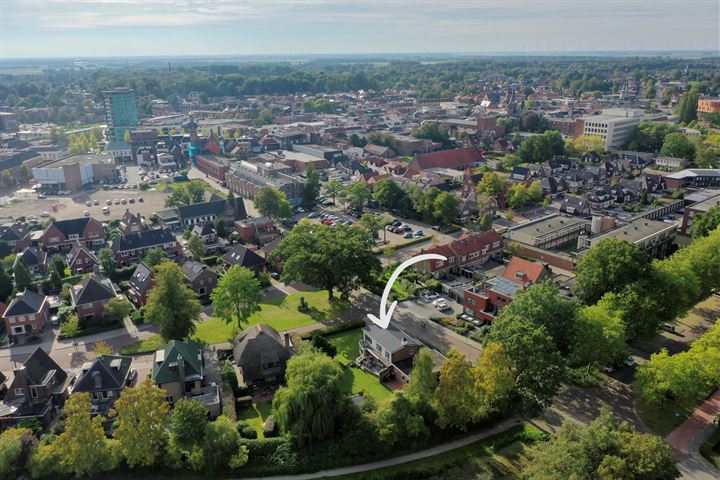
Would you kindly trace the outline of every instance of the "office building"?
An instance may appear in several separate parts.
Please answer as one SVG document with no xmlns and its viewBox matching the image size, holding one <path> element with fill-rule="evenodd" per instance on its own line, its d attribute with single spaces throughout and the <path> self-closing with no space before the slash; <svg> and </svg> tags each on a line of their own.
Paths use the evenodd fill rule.
<svg viewBox="0 0 720 480">
<path fill-rule="evenodd" d="M 621 147 L 627 143 L 631 136 L 635 126 L 642 122 L 655 120 L 659 117 L 647 117 L 642 109 L 619 109 L 604 109 L 601 115 L 587 116 L 583 118 L 584 123 L 583 134 L 587 136 L 594 136 L 599 137 L 604 141 L 606 149 Z"/>
<path fill-rule="evenodd" d="M 134 90 L 127 88 L 117 88 L 113 90 L 103 92 L 103 99 L 107 129 L 107 136 L 110 141 L 123 140 L 126 131 L 134 129 L 138 124 L 138 113 L 135 94 Z"/>
</svg>

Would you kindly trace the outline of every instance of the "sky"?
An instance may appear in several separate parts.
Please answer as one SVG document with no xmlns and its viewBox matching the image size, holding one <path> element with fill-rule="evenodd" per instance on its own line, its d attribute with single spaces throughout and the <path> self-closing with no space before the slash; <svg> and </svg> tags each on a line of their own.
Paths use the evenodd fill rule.
<svg viewBox="0 0 720 480">
<path fill-rule="evenodd" d="M 720 0 L 356 0 L 350 1 L 306 0 L 0 0 L 0 58 L 126 56 L 230 55 L 457 52 L 461 53 L 674 50 L 709 50 L 720 52 Z"/>
</svg>

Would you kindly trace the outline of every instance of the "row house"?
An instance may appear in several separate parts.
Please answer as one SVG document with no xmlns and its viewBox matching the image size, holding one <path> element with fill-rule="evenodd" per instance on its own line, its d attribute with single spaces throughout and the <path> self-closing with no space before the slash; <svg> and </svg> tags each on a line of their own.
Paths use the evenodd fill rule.
<svg viewBox="0 0 720 480">
<path fill-rule="evenodd" d="M 275 225 L 272 219 L 265 217 L 258 217 L 256 218 L 250 218 L 235 222 L 235 231 L 244 243 L 253 243 L 262 246 L 272 241 L 281 235 L 280 231 Z"/>
<path fill-rule="evenodd" d="M 70 288 L 71 303 L 80 319 L 87 318 L 100 318 L 104 317 L 105 307 L 109 301 L 118 296 L 118 293 L 115 288 L 110 279 L 105 278 L 96 274 L 92 274 Z"/>
<path fill-rule="evenodd" d="M 128 281 L 128 286 L 127 295 L 129 300 L 138 308 L 144 306 L 151 291 L 155 284 L 154 281 L 154 270 L 143 262 L 139 262 L 132 276 Z"/>
<path fill-rule="evenodd" d="M 214 194 L 209 201 L 178 207 L 178 214 L 181 226 L 185 228 L 189 229 L 198 224 L 203 224 L 207 222 L 213 222 L 218 218 L 224 218 L 231 222 L 235 220 L 247 218 L 247 215 L 242 198 L 234 198 L 231 202 Z"/>
<path fill-rule="evenodd" d="M 5 241 L 14 253 L 19 253 L 29 247 L 31 242 L 31 232 L 21 222 L 15 222 L 13 223 L 7 223 L 0 226 L 0 240 Z"/>
<path fill-rule="evenodd" d="M 49 251 L 68 251 L 75 245 L 79 243 L 92 249 L 98 249 L 105 244 L 106 233 L 101 223 L 94 219 L 89 217 L 56 221 L 49 225 L 43 232 L 39 239 L 39 244 L 43 246 Z"/>
<path fill-rule="evenodd" d="M 8 336 L 17 342 L 22 342 L 31 337 L 39 335 L 44 329 L 48 317 L 49 303 L 48 298 L 31 290 L 25 290 L 14 297 L 12 301 L 8 306 L 3 315 Z"/>
<path fill-rule="evenodd" d="M 37 347 L 34 351 L 21 366 L 13 370 L 13 379 L 0 405 L 0 431 L 15 426 L 23 420 L 38 419 L 44 427 L 48 427 L 55 417 L 57 411 L 64 403 L 69 394 L 69 389 L 75 377 L 60 367 L 41 347 Z"/>
<path fill-rule="evenodd" d="M 456 275 L 473 275 L 468 269 L 474 266 L 484 264 L 492 258 L 497 257 L 501 254 L 503 249 L 502 237 L 492 229 L 481 233 L 475 232 L 465 233 L 448 244 L 432 246 L 426 249 L 422 249 L 420 253 L 432 253 L 445 256 L 448 260 L 434 260 L 419 262 L 417 268 L 437 278 L 444 277 L 449 274 Z"/>
<path fill-rule="evenodd" d="M 112 242 L 112 250 L 116 263 L 122 266 L 126 266 L 143 258 L 151 248 L 157 248 L 165 251 L 168 257 L 174 259 L 180 256 L 182 248 L 171 230 L 163 228 L 138 232 L 127 235 L 119 235 Z"/>
<path fill-rule="evenodd" d="M 209 253 L 213 253 L 222 247 L 218 241 L 218 236 L 216 230 L 211 222 L 206 222 L 203 224 L 196 224 L 192 229 L 191 234 L 199 237 L 202 241 L 205 251 Z"/>
</svg>

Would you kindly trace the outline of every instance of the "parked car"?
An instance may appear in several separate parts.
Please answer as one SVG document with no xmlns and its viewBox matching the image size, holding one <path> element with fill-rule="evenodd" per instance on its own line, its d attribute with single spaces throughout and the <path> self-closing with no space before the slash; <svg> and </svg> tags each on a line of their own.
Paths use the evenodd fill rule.
<svg viewBox="0 0 720 480">
<path fill-rule="evenodd" d="M 120 199 L 117 199 L 117 198 L 113 200 L 113 202 L 115 205 L 119 205 L 120 203 Z"/>
<path fill-rule="evenodd" d="M 425 298 L 427 300 L 432 300 L 438 298 L 438 294 L 435 292 L 429 290 L 423 293 L 423 298 Z"/>
<path fill-rule="evenodd" d="M 440 297 L 433 301 L 432 304 L 436 306 L 439 304 L 445 304 L 446 302 L 446 300 L 444 298 Z"/>
<path fill-rule="evenodd" d="M 48 197 L 45 194 L 39 193 L 37 196 L 38 199 L 44 199 Z"/>
<path fill-rule="evenodd" d="M 59 326 L 60 324 L 60 316 L 58 315 L 54 315 L 50 317 L 50 324 L 53 326 Z"/>
<path fill-rule="evenodd" d="M 127 204 L 127 200 L 123 198 L 124 199 L 121 199 L 120 203 L 124 205 Z"/>
<path fill-rule="evenodd" d="M 83 214 L 85 217 L 89 217 L 90 216 L 90 212 L 86 210 L 86 211 L 83 212 Z"/>
<path fill-rule="evenodd" d="M 43 211 L 40 215 L 42 217 L 49 217 L 50 215 L 47 211 Z"/>
<path fill-rule="evenodd" d="M 296 213 L 305 213 L 305 209 L 302 207 L 297 207 L 295 210 Z"/>
<path fill-rule="evenodd" d="M 94 201 L 93 199 L 93 205 L 97 205 L 95 206 L 99 205 L 99 200 L 95 199 Z"/>
<path fill-rule="evenodd" d="M 436 304 L 435 306 L 440 312 L 448 310 L 451 308 L 445 303 L 438 303 L 440 304 Z"/>
<path fill-rule="evenodd" d="M 441 226 L 435 225 L 434 225 L 430 228 L 433 230 L 437 231 L 441 231 Z"/>
<path fill-rule="evenodd" d="M 421 230 L 417 230 L 419 231 L 414 232 L 413 236 L 416 238 L 419 238 L 424 236 L 424 232 Z"/>
<path fill-rule="evenodd" d="M 134 204 L 135 203 L 135 199 L 133 198 L 131 198 L 128 200 L 130 204 Z"/>
<path fill-rule="evenodd" d="M 315 218 L 319 217 L 319 214 L 316 212 L 310 212 L 312 213 L 308 214 L 308 218 Z"/>
<path fill-rule="evenodd" d="M 326 218 L 320 222 L 325 225 L 330 225 L 334 224 L 334 221 Z"/>
<path fill-rule="evenodd" d="M 110 213 L 110 211 L 109 207 L 105 206 L 102 210 L 103 214 L 107 214 L 106 215 Z"/>
<path fill-rule="evenodd" d="M 138 197 L 138 202 L 143 203 L 144 201 L 143 197 Z"/>
<path fill-rule="evenodd" d="M 663 323 L 661 327 L 662 329 L 663 330 L 672 333 L 677 333 L 677 328 L 674 324 L 668 323 Z"/>
<path fill-rule="evenodd" d="M 411 232 L 407 232 L 403 234 L 403 238 L 407 239 L 411 239 L 413 238 L 413 234 Z"/>
<path fill-rule="evenodd" d="M 628 356 L 623 362 L 624 365 L 628 367 L 632 367 L 636 365 L 635 359 L 631 356 Z"/>
</svg>

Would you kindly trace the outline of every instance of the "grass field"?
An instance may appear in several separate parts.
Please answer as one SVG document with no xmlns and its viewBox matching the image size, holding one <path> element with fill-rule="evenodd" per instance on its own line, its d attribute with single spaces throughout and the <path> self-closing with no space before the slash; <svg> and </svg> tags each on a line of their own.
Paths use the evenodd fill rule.
<svg viewBox="0 0 720 480">
<path fill-rule="evenodd" d="M 237 415 L 237 419 L 247 421 L 249 425 L 255 429 L 258 434 L 258 438 L 264 438 L 262 430 L 262 425 L 264 421 L 272 412 L 272 402 L 270 401 L 254 404 L 250 407 L 238 412 Z"/>
<path fill-rule="evenodd" d="M 657 434 L 664 437 L 670 433 L 687 419 L 694 409 L 693 407 L 689 408 L 684 408 L 675 402 L 667 400 L 661 408 L 652 407 L 638 401 L 637 412 L 644 424 Z"/>
<path fill-rule="evenodd" d="M 380 383 L 378 378 L 358 368 L 351 367 L 347 366 L 358 357 L 359 351 L 359 347 L 358 343 L 362 336 L 362 329 L 354 329 L 338 334 L 326 337 L 337 349 L 337 354 L 335 359 L 344 366 L 342 379 L 344 388 L 348 393 L 353 394 L 364 392 L 374 398 L 377 403 L 391 395 L 391 391 Z"/>
<path fill-rule="evenodd" d="M 336 300 L 332 305 L 328 300 L 326 291 L 317 290 L 295 293 L 282 298 L 261 303 L 261 311 L 251 316 L 247 324 L 242 328 L 259 323 L 267 324 L 279 331 L 305 326 L 318 322 L 325 322 L 336 318 L 346 311 L 349 305 Z M 221 343 L 230 340 L 237 325 L 235 322 L 229 324 L 218 318 L 212 318 L 198 324 L 194 336 L 197 340 L 208 344 Z M 128 345 L 119 350 L 124 354 L 131 354 L 152 351 L 158 348 L 159 336 L 156 335 L 145 340 Z M 309 306 L 309 312 L 300 312 L 296 309 L 300 303 L 300 297 L 304 297 Z"/>
<path fill-rule="evenodd" d="M 513 439 L 517 434 L 523 431 L 534 433 L 540 432 L 530 425 L 523 425 L 485 440 L 448 452 L 412 462 L 374 471 L 338 477 L 330 477 L 336 480 L 390 480 L 411 478 L 415 480 L 464 479 L 517 479 L 526 461 L 525 450 L 527 443 Z"/>
</svg>

